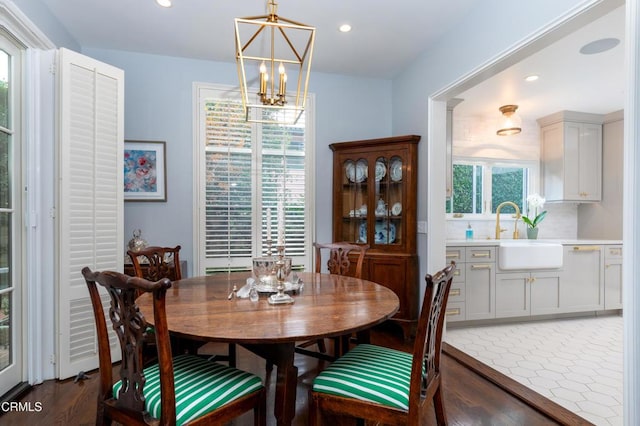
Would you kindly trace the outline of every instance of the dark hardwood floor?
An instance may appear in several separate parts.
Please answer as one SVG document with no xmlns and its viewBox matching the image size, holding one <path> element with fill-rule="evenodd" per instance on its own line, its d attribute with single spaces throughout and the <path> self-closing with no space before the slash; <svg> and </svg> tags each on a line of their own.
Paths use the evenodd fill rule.
<svg viewBox="0 0 640 426">
<path fill-rule="evenodd" d="M 442 361 L 444 395 L 449 425 L 527 425 L 589 425 L 590 423 L 478 362 L 453 348 L 445 345 Z M 40 403 L 43 410 L 28 412 L 7 412 L 0 415 L 0 425 L 86 425 L 95 424 L 95 398 L 99 375 L 94 371 L 87 380 L 74 383 L 72 379 L 61 381 L 51 380 L 36 386 L 22 398 L 22 402 Z M 307 425 L 308 393 L 313 379 L 324 362 L 305 356 L 296 355 L 296 364 L 299 369 L 295 426 Z M 400 340 L 400 329 L 391 323 L 376 328 L 372 334 L 372 342 L 409 351 L 409 346 Z M 265 361 L 238 347 L 238 367 L 265 376 Z M 268 425 L 274 425 L 273 412 L 273 391 L 275 372 L 265 379 L 268 389 Z M 235 426 L 247 426 L 253 424 L 249 413 L 231 423 Z M 216 344 L 209 344 L 209 349 L 215 354 Z"/>
</svg>

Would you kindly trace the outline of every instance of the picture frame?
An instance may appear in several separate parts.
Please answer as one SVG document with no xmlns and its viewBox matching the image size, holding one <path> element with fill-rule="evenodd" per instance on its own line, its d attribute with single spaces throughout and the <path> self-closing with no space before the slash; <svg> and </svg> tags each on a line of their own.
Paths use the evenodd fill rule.
<svg viewBox="0 0 640 426">
<path fill-rule="evenodd" d="M 166 183 L 166 143 L 163 141 L 153 141 L 125 140 L 124 145 L 124 201 L 149 201 L 166 202 L 167 198 Z"/>
</svg>

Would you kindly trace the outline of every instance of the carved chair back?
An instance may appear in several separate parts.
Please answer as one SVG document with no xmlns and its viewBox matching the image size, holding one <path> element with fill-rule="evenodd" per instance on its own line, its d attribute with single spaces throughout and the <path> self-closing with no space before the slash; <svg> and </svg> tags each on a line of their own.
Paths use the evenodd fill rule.
<svg viewBox="0 0 640 426">
<path fill-rule="evenodd" d="M 441 388 L 440 362 L 442 335 L 447 301 L 455 267 L 453 262 L 442 270 L 433 275 L 426 275 L 426 288 L 411 358 L 391 348 L 367 344 L 360 345 L 339 359 L 315 378 L 311 394 L 309 420 L 312 426 L 328 423 L 328 415 L 337 415 L 353 417 L 383 424 L 419 426 L 432 423 L 431 404 L 433 402 L 437 425 L 447 425 L 447 420 Z M 385 371 L 381 380 L 384 384 L 371 383 L 369 375 L 376 374 L 381 370 Z M 408 378 L 410 385 L 407 394 L 405 383 Z M 337 419 L 330 417 L 332 424 Z M 409 364 L 411 369 L 407 377 Z"/>
<path fill-rule="evenodd" d="M 421 401 L 424 397 L 431 399 L 436 391 L 438 391 L 441 383 L 440 368 L 442 337 L 446 313 L 446 309 L 451 283 L 456 266 L 454 261 L 434 275 L 426 275 L 426 288 L 419 319 L 414 343 L 410 390 L 409 397 L 409 411 L 420 411 Z M 445 418 L 443 403 L 436 401 L 436 409 L 438 418 Z M 437 398 L 441 397 L 440 391 Z"/>
<path fill-rule="evenodd" d="M 145 399 L 142 393 L 145 381 L 141 351 L 144 340 L 146 321 L 134 301 L 139 293 L 153 292 L 155 334 L 157 335 L 157 345 L 160 375 L 160 383 L 162 398 L 162 419 L 175 419 L 175 395 L 172 357 L 165 308 L 165 297 L 167 289 L 171 287 L 171 282 L 167 277 L 155 282 L 137 277 L 132 277 L 113 271 L 93 272 L 86 266 L 82 271 L 88 288 L 95 318 L 98 340 L 100 375 L 99 409 L 105 410 L 104 404 L 110 401 L 110 405 L 118 409 L 131 411 L 136 419 L 143 423 L 148 415 L 145 411 Z M 110 297 L 109 317 L 119 341 L 122 355 L 119 378 L 123 382 L 118 399 L 114 400 L 112 396 L 112 388 L 114 384 L 108 333 L 100 295 L 98 289 L 98 284 L 106 289 Z"/>
<path fill-rule="evenodd" d="M 361 245 L 344 242 L 336 242 L 334 243 L 314 243 L 315 251 L 315 257 L 316 273 L 320 273 L 322 265 L 322 250 L 328 250 L 328 254 L 327 267 L 330 273 L 341 275 L 348 275 L 351 267 L 351 262 L 349 258 L 349 253 L 354 251 L 358 253 L 354 275 L 353 276 L 357 278 L 362 278 L 362 271 L 364 258 L 369 245 Z"/>
<path fill-rule="evenodd" d="M 179 253 L 182 246 L 178 245 L 175 247 L 165 247 L 153 246 L 134 252 L 129 250 L 127 253 L 130 257 L 134 267 L 135 275 L 151 281 L 156 281 L 162 278 L 168 278 L 172 281 L 180 280 L 182 277 Z"/>
</svg>

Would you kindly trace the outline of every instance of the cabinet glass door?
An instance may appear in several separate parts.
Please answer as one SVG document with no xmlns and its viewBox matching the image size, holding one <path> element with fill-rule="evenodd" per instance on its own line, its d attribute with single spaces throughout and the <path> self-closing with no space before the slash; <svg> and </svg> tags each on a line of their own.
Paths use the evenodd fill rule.
<svg viewBox="0 0 640 426">
<path fill-rule="evenodd" d="M 375 217 L 374 244 L 388 245 L 391 244 L 401 244 L 402 228 L 402 198 L 403 190 L 402 185 L 403 163 L 402 158 L 398 156 L 389 157 L 377 157 L 375 165 Z"/>
<path fill-rule="evenodd" d="M 355 243 L 365 243 L 367 238 L 367 220 L 368 206 L 367 193 L 368 161 L 362 157 L 357 159 L 346 159 L 343 163 L 342 167 L 343 171 L 342 176 L 342 219 L 343 223 L 342 230 L 342 240 Z"/>
</svg>

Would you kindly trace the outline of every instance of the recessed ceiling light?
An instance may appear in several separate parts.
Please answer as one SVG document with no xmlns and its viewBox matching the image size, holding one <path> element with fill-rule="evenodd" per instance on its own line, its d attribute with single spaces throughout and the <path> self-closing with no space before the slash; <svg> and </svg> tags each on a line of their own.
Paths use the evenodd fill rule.
<svg viewBox="0 0 640 426">
<path fill-rule="evenodd" d="M 156 3 L 161 6 L 167 8 L 171 7 L 172 5 L 172 4 L 171 0 L 156 0 Z"/>
<path fill-rule="evenodd" d="M 342 24 L 341 26 L 340 24 L 339 31 L 342 32 L 350 32 L 352 28 L 351 25 L 347 24 Z"/>
<path fill-rule="evenodd" d="M 525 77 L 525 81 L 530 82 L 531 82 L 535 81 L 539 79 L 539 76 L 534 74 L 533 74 Z"/>
<path fill-rule="evenodd" d="M 580 49 L 580 53 L 588 55 L 591 54 L 595 54 L 603 52 L 612 49 L 617 46 L 620 42 L 620 40 L 616 38 L 605 38 L 596 40 L 585 45 Z"/>
</svg>

